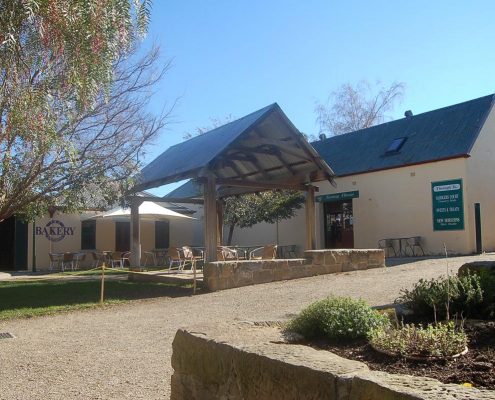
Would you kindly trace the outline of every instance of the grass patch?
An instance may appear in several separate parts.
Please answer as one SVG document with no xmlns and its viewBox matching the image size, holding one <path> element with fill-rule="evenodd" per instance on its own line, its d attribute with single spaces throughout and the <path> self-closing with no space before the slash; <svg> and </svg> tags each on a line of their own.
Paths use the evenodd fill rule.
<svg viewBox="0 0 495 400">
<path fill-rule="evenodd" d="M 90 308 L 99 307 L 100 289 L 100 280 L 91 280 L 89 281 L 16 281 L 0 282 L 0 320 L 15 318 L 24 318 Z M 141 299 L 161 297 L 175 297 L 191 295 L 190 285 L 177 285 L 160 283 L 144 282 L 114 281 L 105 281 L 105 305 L 116 304 Z"/>
</svg>

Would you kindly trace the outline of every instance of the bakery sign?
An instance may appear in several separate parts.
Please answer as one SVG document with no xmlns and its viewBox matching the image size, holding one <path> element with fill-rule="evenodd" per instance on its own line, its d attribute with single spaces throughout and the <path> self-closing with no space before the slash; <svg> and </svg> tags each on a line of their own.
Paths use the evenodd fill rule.
<svg viewBox="0 0 495 400">
<path fill-rule="evenodd" d="M 74 236 L 74 227 L 69 226 L 65 226 L 63 222 L 55 219 L 51 219 L 44 227 L 38 226 L 35 227 L 35 234 L 39 236 L 45 236 L 49 241 L 56 242 L 62 241 L 66 236 Z"/>
</svg>

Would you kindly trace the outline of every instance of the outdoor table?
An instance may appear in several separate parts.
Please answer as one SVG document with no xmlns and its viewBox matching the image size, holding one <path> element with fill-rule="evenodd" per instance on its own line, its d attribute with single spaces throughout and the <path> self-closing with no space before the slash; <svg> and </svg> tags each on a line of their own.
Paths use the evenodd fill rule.
<svg viewBox="0 0 495 400">
<path fill-rule="evenodd" d="M 152 252 L 154 256 L 154 259 L 155 265 L 160 265 L 160 263 L 164 265 L 165 265 L 166 260 L 168 253 L 168 249 L 153 249 Z"/>
</svg>

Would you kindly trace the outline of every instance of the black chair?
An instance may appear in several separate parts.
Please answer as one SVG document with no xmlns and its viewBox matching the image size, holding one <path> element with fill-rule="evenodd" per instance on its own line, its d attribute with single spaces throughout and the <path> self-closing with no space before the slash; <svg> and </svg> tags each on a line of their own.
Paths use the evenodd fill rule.
<svg viewBox="0 0 495 400">
<path fill-rule="evenodd" d="M 416 256 L 416 254 L 414 250 L 415 248 L 419 248 L 420 249 L 423 256 L 425 255 L 425 253 L 421 245 L 422 239 L 420 236 L 417 236 L 409 238 L 406 241 L 406 249 L 409 248 L 411 249 L 413 257 L 414 256 Z"/>
<path fill-rule="evenodd" d="M 387 255 L 387 249 L 391 249 L 393 251 L 394 255 L 395 258 L 397 255 L 395 248 L 393 244 L 393 239 L 382 239 L 378 241 L 378 248 L 380 249 L 384 249 L 386 257 Z M 390 254 L 390 251 L 388 251 L 388 254 Z"/>
</svg>

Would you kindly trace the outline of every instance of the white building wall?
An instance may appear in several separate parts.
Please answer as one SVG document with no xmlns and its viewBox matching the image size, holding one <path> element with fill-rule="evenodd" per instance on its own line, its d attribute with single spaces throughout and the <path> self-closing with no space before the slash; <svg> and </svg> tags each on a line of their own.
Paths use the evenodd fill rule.
<svg viewBox="0 0 495 400">
<path fill-rule="evenodd" d="M 482 237 L 483 251 L 495 251 L 495 230 L 494 226 L 495 216 L 495 110 L 492 109 L 475 143 L 471 152 L 471 157 L 467 159 L 467 174 L 469 183 L 466 187 L 467 191 L 467 205 L 466 212 L 470 217 L 470 222 L 469 229 L 472 233 L 469 238 L 471 248 L 475 249 L 476 245 L 475 240 L 474 203 L 480 203 L 481 213 Z"/>
</svg>

